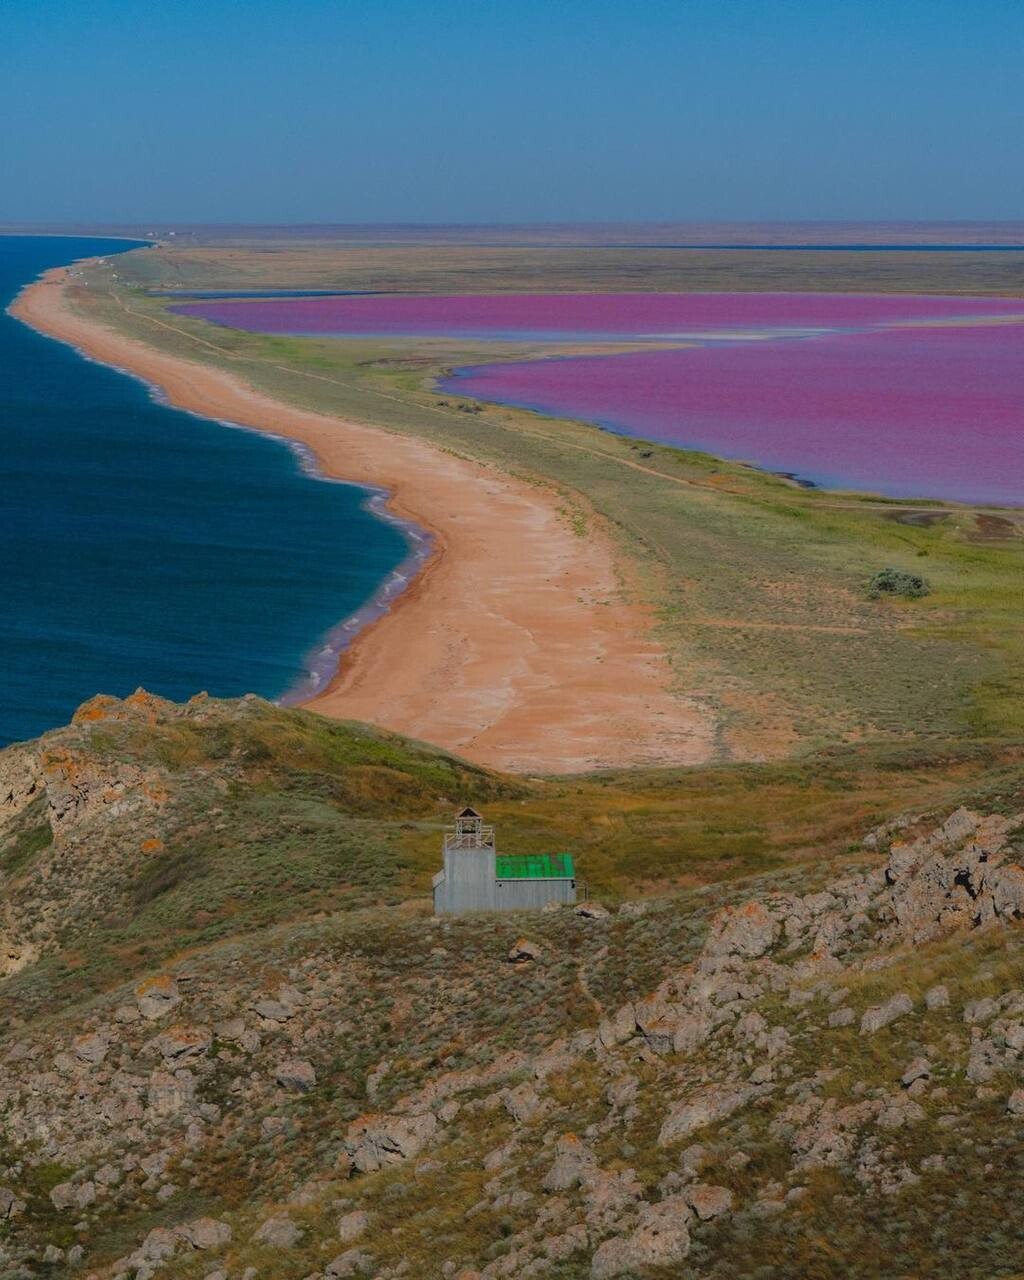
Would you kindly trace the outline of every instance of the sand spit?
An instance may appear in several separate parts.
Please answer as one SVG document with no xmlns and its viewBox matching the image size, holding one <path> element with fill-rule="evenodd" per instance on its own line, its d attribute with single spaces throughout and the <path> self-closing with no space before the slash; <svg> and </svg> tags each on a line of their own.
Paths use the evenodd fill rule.
<svg viewBox="0 0 1024 1280">
<path fill-rule="evenodd" d="M 406 436 L 289 406 L 257 391 L 236 375 L 151 348 L 84 317 L 68 302 L 66 270 L 57 268 L 23 291 L 10 310 L 25 322 L 98 360 L 136 374 L 162 390 L 174 406 L 296 440 L 310 449 L 325 475 L 387 490 L 389 510 L 431 532 L 434 554 L 387 614 L 364 630 L 345 654 L 335 679 L 305 705 L 329 717 L 364 720 L 447 748 L 483 765 L 515 771 L 558 773 L 657 763 L 690 764 L 708 760 L 713 752 L 714 718 L 699 699 L 671 694 L 667 655 L 651 636 L 651 617 L 640 607 L 623 602 L 610 542 L 592 529 L 581 537 L 560 512 L 560 496 Z"/>
</svg>

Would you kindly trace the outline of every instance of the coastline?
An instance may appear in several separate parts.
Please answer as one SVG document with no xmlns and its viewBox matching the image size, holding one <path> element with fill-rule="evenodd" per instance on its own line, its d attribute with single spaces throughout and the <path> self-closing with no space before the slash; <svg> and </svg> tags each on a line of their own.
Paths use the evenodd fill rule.
<svg viewBox="0 0 1024 1280">
<path fill-rule="evenodd" d="M 258 391 L 232 372 L 170 355 L 90 320 L 69 306 L 67 268 L 57 268 L 23 290 L 9 310 L 31 327 L 154 386 L 177 408 L 279 437 L 302 446 L 323 476 L 385 492 L 387 514 L 427 532 L 431 552 L 404 590 L 356 633 L 327 687 L 302 702 L 308 708 L 333 718 L 364 720 L 443 747 L 485 766 L 521 772 L 570 773 L 605 767 L 700 763 L 714 756 L 714 716 L 698 698 L 671 693 L 668 657 L 650 635 L 652 620 L 646 610 L 624 601 L 611 542 L 600 532 L 576 533 L 561 512 L 559 494 L 441 450 L 419 439 L 289 406 Z M 342 620 L 331 635 L 342 634 L 353 620 Z"/>
</svg>

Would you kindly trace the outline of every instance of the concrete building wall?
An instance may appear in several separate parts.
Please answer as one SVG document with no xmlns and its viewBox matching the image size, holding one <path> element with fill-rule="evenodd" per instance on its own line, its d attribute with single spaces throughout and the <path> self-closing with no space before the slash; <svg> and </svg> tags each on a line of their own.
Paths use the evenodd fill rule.
<svg viewBox="0 0 1024 1280">
<path fill-rule="evenodd" d="M 495 850 L 491 848 L 453 849 L 445 851 L 443 872 L 435 878 L 433 893 L 435 914 L 442 914 L 501 910 L 521 910 L 540 909 L 549 902 L 572 903 L 576 901 L 575 881 L 566 879 L 535 880 L 527 879 L 496 880 Z"/>
<path fill-rule="evenodd" d="M 572 904 L 576 901 L 575 881 L 567 879 L 516 879 L 495 881 L 495 907 L 499 910 L 518 910 L 539 909 L 549 903 Z"/>
</svg>

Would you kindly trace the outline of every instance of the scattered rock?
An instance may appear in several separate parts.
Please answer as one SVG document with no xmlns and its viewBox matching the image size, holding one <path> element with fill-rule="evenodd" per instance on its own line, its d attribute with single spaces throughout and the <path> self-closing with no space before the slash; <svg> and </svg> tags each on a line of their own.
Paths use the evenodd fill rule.
<svg viewBox="0 0 1024 1280">
<path fill-rule="evenodd" d="M 643 1204 L 639 1217 L 639 1225 L 629 1234 L 607 1240 L 595 1251 L 591 1266 L 591 1280 L 610 1280 L 652 1267 L 669 1267 L 682 1261 L 690 1251 L 690 1239 L 687 1224 L 691 1216 L 689 1207 L 681 1196 L 671 1196 L 655 1204 Z"/>
<path fill-rule="evenodd" d="M 174 978 L 167 975 L 158 975 L 147 980 L 136 989 L 136 998 L 139 1012 L 143 1018 L 152 1020 L 162 1017 L 178 1004 L 181 999 L 178 983 Z"/>
<path fill-rule="evenodd" d="M 373 1268 L 373 1263 L 371 1257 L 360 1249 L 354 1248 L 346 1251 L 334 1258 L 326 1267 L 326 1276 L 333 1278 L 338 1278 L 369 1274 Z"/>
<path fill-rule="evenodd" d="M 231 1227 L 225 1222 L 208 1217 L 202 1217 L 183 1224 L 176 1229 L 180 1237 L 197 1250 L 205 1250 L 223 1247 L 231 1240 L 232 1234 Z"/>
<path fill-rule="evenodd" d="M 262 1118 L 260 1127 L 261 1135 L 264 1139 L 272 1139 L 280 1135 L 286 1131 L 287 1127 L 287 1121 L 283 1116 L 275 1115 L 269 1115 Z"/>
<path fill-rule="evenodd" d="M 65 1211 L 70 1209 L 81 1210 L 94 1202 L 96 1198 L 95 1184 L 89 1180 L 79 1184 L 65 1182 L 53 1187 L 50 1193 L 50 1200 L 56 1210 Z"/>
<path fill-rule="evenodd" d="M 429 1139 L 433 1137 L 438 1127 L 438 1120 L 432 1112 L 409 1116 L 365 1116 L 349 1125 L 345 1145 L 356 1170 L 366 1174 L 410 1158 L 418 1154 Z"/>
<path fill-rule="evenodd" d="M 632 1074 L 625 1074 L 615 1078 L 606 1088 L 605 1096 L 610 1106 L 614 1108 L 622 1108 L 635 1101 L 640 1091 L 640 1080 Z"/>
<path fill-rule="evenodd" d="M 290 1059 L 279 1064 L 274 1073 L 277 1084 L 281 1087 L 291 1092 L 306 1093 L 312 1090 L 316 1084 L 316 1074 L 312 1064 L 305 1060 L 297 1059 Z"/>
<path fill-rule="evenodd" d="M 991 1020 L 999 1010 L 999 1004 L 990 997 L 983 997 L 969 1002 L 964 1006 L 963 1021 L 970 1025 L 978 1025 Z"/>
<path fill-rule="evenodd" d="M 529 1124 L 541 1114 L 544 1109 L 544 1102 L 532 1084 L 525 1082 L 514 1088 L 503 1091 L 501 1095 L 502 1102 L 511 1117 L 519 1124 Z"/>
<path fill-rule="evenodd" d="M 212 1045 L 212 1033 L 207 1027 L 176 1025 L 167 1028 L 156 1039 L 156 1045 L 167 1064 L 176 1065 L 207 1054 Z"/>
<path fill-rule="evenodd" d="M 738 907 L 726 907 L 713 918 L 704 953 L 710 956 L 737 955 L 752 959 L 758 958 L 771 949 L 778 933 L 778 923 L 761 902 L 752 901 Z"/>
<path fill-rule="evenodd" d="M 569 1133 L 561 1136 L 556 1143 L 556 1159 L 542 1182 L 544 1190 L 550 1192 L 565 1191 L 577 1186 L 588 1172 L 596 1167 L 597 1161 L 593 1152 L 577 1135 Z"/>
<path fill-rule="evenodd" d="M 589 1242 L 586 1227 L 582 1224 L 576 1224 L 560 1235 L 546 1235 L 541 1242 L 541 1248 L 546 1258 L 555 1261 L 563 1261 L 586 1250 Z M 479 1273 L 475 1273 L 476 1280 L 479 1280 Z"/>
<path fill-rule="evenodd" d="M 901 1083 L 907 1088 L 917 1080 L 930 1078 L 932 1070 L 930 1064 L 925 1057 L 916 1057 L 905 1069 L 901 1077 Z"/>
<path fill-rule="evenodd" d="M 599 920 L 607 918 L 609 914 L 608 910 L 601 904 L 595 901 L 586 901 L 576 906 L 575 911 L 575 915 L 581 918 L 591 920 Z"/>
<path fill-rule="evenodd" d="M 950 998 L 948 988 L 943 984 L 937 984 L 929 988 L 925 995 L 925 1002 L 928 1010 L 933 1011 L 943 1008 L 948 1007 L 950 1003 Z"/>
<path fill-rule="evenodd" d="M 598 1028 L 598 1039 L 605 1048 L 612 1048 L 626 1041 L 636 1034 L 638 1030 L 635 1009 L 631 1003 L 620 1007 L 612 1016 L 602 1020 Z"/>
<path fill-rule="evenodd" d="M 285 1216 L 272 1216 L 263 1223 L 254 1234 L 252 1238 L 253 1242 L 283 1249 L 291 1248 L 300 1240 L 303 1234 L 302 1228 L 291 1219 Z"/>
<path fill-rule="evenodd" d="M 514 942 L 507 953 L 508 962 L 514 964 L 525 964 L 539 960 L 543 953 L 539 945 L 525 938 L 521 937 Z"/>
<path fill-rule="evenodd" d="M 342 1216 L 339 1220 L 337 1230 L 338 1237 L 343 1242 L 351 1241 L 366 1231 L 369 1225 L 369 1215 L 364 1210 L 354 1210 Z"/>
<path fill-rule="evenodd" d="M 883 1004 L 871 1007 L 862 1016 L 860 1026 L 860 1034 L 871 1034 L 889 1025 L 898 1019 L 913 1011 L 913 1002 L 907 993 L 902 992 L 895 995 Z"/>
<path fill-rule="evenodd" d="M 108 1037 L 98 1032 L 91 1032 L 76 1037 L 72 1043 L 72 1050 L 76 1058 L 80 1061 L 94 1065 L 102 1063 L 108 1053 L 110 1041 Z"/>
<path fill-rule="evenodd" d="M 704 1221 L 720 1216 L 731 1208 L 733 1201 L 733 1193 L 727 1188 L 700 1183 L 692 1183 L 685 1188 L 683 1196 L 698 1218 Z"/>
<path fill-rule="evenodd" d="M 16 1217 L 24 1211 L 25 1205 L 16 1195 L 13 1191 L 5 1187 L 0 1187 L 0 1221 Z"/>
<path fill-rule="evenodd" d="M 253 1011 L 261 1018 L 270 1023 L 285 1023 L 295 1015 L 296 1009 L 278 1000 L 266 998 L 256 1001 L 252 1006 Z"/>
<path fill-rule="evenodd" d="M 672 1108 L 662 1125 L 657 1141 L 659 1146 L 668 1146 L 687 1138 L 698 1130 L 725 1118 L 746 1104 L 757 1093 L 757 1089 L 744 1085 L 715 1084 L 703 1088 Z"/>
<path fill-rule="evenodd" d="M 187 1110 L 194 1100 L 195 1092 L 194 1078 L 188 1068 L 180 1068 L 173 1074 L 160 1070 L 152 1072 L 149 1079 L 147 1093 L 149 1108 L 155 1116 L 172 1116 Z"/>
<path fill-rule="evenodd" d="M 620 905 L 618 914 L 626 918 L 638 918 L 648 914 L 652 908 L 651 900 L 645 899 L 624 902 Z"/>
</svg>

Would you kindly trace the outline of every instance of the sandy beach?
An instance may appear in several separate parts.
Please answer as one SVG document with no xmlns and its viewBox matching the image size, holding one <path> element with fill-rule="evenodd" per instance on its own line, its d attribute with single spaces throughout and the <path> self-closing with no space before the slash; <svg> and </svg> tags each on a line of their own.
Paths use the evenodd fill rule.
<svg viewBox="0 0 1024 1280">
<path fill-rule="evenodd" d="M 567 773 L 602 767 L 703 762 L 713 755 L 714 718 L 700 700 L 671 693 L 668 658 L 652 637 L 649 613 L 624 601 L 610 541 L 592 526 L 581 537 L 559 510 L 564 501 L 554 491 L 525 483 L 402 434 L 294 408 L 255 390 L 240 377 L 215 367 L 172 356 L 91 321 L 72 308 L 67 293 L 67 272 L 59 268 L 24 290 L 10 311 L 35 329 L 73 345 L 90 357 L 134 373 L 162 390 L 174 406 L 298 441 L 310 449 L 325 475 L 387 490 L 389 509 L 432 533 L 434 552 L 421 572 L 386 615 L 364 630 L 344 655 L 339 671 L 328 687 L 304 705 L 328 717 L 363 720 L 442 746 L 484 766 L 527 773 Z"/>
</svg>

